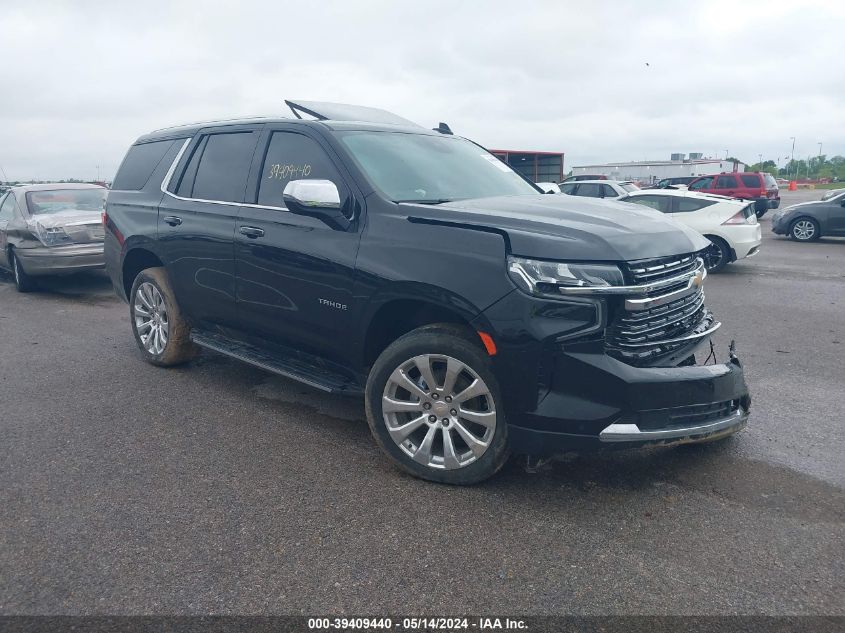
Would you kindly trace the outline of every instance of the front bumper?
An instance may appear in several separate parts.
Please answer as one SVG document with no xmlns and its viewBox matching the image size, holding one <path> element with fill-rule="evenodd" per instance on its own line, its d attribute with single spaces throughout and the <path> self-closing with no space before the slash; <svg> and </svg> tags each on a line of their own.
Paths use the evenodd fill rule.
<svg viewBox="0 0 845 633">
<path fill-rule="evenodd" d="M 772 216 L 771 225 L 771 229 L 774 234 L 785 235 L 788 233 L 788 228 L 789 222 L 785 220 L 786 213 L 783 211 L 778 211 Z"/>
<path fill-rule="evenodd" d="M 551 388 L 534 410 L 511 418 L 510 437 L 514 452 L 533 454 L 554 454 L 572 450 L 581 451 L 612 447 L 634 447 L 655 444 L 685 443 L 708 440 L 734 433 L 746 425 L 750 409 L 750 398 L 740 362 L 735 358 L 724 364 L 698 366 L 637 368 L 605 355 L 587 354 L 563 354 L 557 361 Z"/>
<path fill-rule="evenodd" d="M 612 353 L 608 345 L 604 302 L 573 304 L 529 298 L 517 290 L 484 311 L 485 322 L 475 323 L 477 329 L 492 333 L 499 349 L 492 366 L 505 396 L 503 401 L 512 449 L 517 453 L 536 455 L 705 440 L 736 432 L 746 424 L 751 401 L 740 361 L 732 352 L 728 362 L 710 365 L 690 365 L 693 354 L 708 349 L 709 336 L 697 338 L 658 359 L 637 365 Z"/>
<path fill-rule="evenodd" d="M 102 243 L 63 246 L 26 248 L 16 249 L 16 254 L 24 271 L 28 274 L 33 276 L 58 274 L 97 269 L 101 269 L 105 267 Z"/>
</svg>

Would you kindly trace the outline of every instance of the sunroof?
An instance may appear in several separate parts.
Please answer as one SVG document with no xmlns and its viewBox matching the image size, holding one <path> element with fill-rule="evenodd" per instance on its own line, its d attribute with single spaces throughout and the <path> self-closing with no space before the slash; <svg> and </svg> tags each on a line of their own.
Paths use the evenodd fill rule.
<svg viewBox="0 0 845 633">
<path fill-rule="evenodd" d="M 321 120 L 348 121 L 354 121 L 419 127 L 416 123 L 382 109 L 356 105 L 324 102 L 284 100 L 296 117 L 301 119 L 305 115 Z"/>
</svg>

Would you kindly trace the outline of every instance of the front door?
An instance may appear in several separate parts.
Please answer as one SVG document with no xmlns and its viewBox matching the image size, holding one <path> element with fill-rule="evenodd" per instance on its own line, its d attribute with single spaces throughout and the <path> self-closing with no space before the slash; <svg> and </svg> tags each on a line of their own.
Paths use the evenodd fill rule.
<svg viewBox="0 0 845 633">
<path fill-rule="evenodd" d="M 822 234 L 826 234 L 841 236 L 845 235 L 845 205 L 845 196 L 840 196 L 828 204 L 829 212 L 828 210 L 827 227 L 822 229 Z"/>
<path fill-rule="evenodd" d="M 169 182 L 159 208 L 158 223 L 159 245 L 181 308 L 193 322 L 208 326 L 236 327 L 234 242 L 235 228 L 240 206 L 244 198 L 248 175 L 259 136 L 259 129 L 239 126 L 205 130 L 196 135 Z"/>
<path fill-rule="evenodd" d="M 298 126 L 278 124 L 268 127 L 256 155 L 251 203 L 242 207 L 236 228 L 236 286 L 239 320 L 248 335 L 336 360 L 342 360 L 343 345 L 337 344 L 352 331 L 353 305 L 352 286 L 362 222 L 351 210 L 357 206 L 351 180 L 345 173 L 327 145 L 315 134 Z M 286 184 L 298 179 L 326 179 L 336 184 L 348 215 L 353 220 L 348 230 L 334 229 L 315 217 L 292 214 L 286 209 L 281 196 Z"/>
</svg>

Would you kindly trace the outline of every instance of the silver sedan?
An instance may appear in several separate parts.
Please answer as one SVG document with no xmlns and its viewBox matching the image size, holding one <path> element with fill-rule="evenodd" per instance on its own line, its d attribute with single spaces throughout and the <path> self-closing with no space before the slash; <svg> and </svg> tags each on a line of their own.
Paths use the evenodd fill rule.
<svg viewBox="0 0 845 633">
<path fill-rule="evenodd" d="M 61 274 L 104 267 L 103 244 L 104 234 L 102 222 L 106 189 L 97 185 L 77 183 L 57 183 L 14 187 L 0 197 L 0 267 L 8 268 L 12 272 L 17 289 L 22 292 L 32 289 L 37 276 Z"/>
</svg>

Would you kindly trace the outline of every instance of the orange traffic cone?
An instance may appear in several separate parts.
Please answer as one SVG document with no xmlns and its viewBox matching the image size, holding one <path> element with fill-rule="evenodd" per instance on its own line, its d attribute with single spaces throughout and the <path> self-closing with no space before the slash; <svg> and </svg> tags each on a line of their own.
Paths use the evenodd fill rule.
<svg viewBox="0 0 845 633">
<path fill-rule="evenodd" d="M 793 180 L 789 182 L 788 189 L 790 191 L 796 191 L 797 189 L 797 182 Z"/>
</svg>

